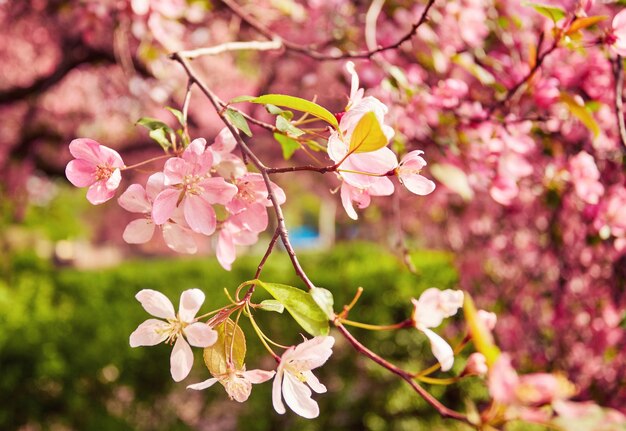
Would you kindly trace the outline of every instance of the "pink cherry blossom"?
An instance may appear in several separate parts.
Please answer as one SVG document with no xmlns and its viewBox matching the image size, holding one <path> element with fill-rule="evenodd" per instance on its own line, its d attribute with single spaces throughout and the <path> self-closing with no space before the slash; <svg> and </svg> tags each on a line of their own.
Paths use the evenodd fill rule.
<svg viewBox="0 0 626 431">
<path fill-rule="evenodd" d="M 216 137 L 213 144 L 209 148 L 213 155 L 213 167 L 216 171 L 218 175 L 224 178 L 232 180 L 241 177 L 247 173 L 246 167 L 243 161 L 231 152 L 236 148 L 236 140 L 228 128 L 224 127 Z"/>
<path fill-rule="evenodd" d="M 455 79 L 448 79 L 439 82 L 437 87 L 435 87 L 433 91 L 434 101 L 438 106 L 449 109 L 458 106 L 460 102 L 467 94 L 469 90 L 468 85 L 463 81 Z"/>
<path fill-rule="evenodd" d="M 144 289 L 137 293 L 136 298 L 150 315 L 166 320 L 150 319 L 143 322 L 130 336 L 130 347 L 151 346 L 164 342 L 174 345 L 170 359 L 170 369 L 172 377 L 177 382 L 183 380 L 190 373 L 193 363 L 193 353 L 189 345 L 202 348 L 211 346 L 217 341 L 218 335 L 211 327 L 204 323 L 196 321 L 195 317 L 205 299 L 204 293 L 198 289 L 191 289 L 183 292 L 180 299 L 179 312 L 175 313 L 173 305 L 167 297 L 160 292 L 148 289 Z"/>
<path fill-rule="evenodd" d="M 236 245 L 245 246 L 255 244 L 258 240 L 258 233 L 250 230 L 244 227 L 238 216 L 232 216 L 223 223 L 219 232 L 216 249 L 216 256 L 221 266 L 230 272 L 233 263 L 236 258 Z"/>
<path fill-rule="evenodd" d="M 187 386 L 188 389 L 201 390 L 208 388 L 219 381 L 224 387 L 230 399 L 241 403 L 246 401 L 249 397 L 252 389 L 252 384 L 257 384 L 265 382 L 269 380 L 275 375 L 275 371 L 268 371 L 256 369 L 248 371 L 231 369 L 223 375 L 211 378 L 199 383 Z"/>
<path fill-rule="evenodd" d="M 149 241 L 153 236 L 156 225 L 151 218 L 152 210 L 152 204 L 158 193 L 164 189 L 164 174 L 159 172 L 149 176 L 145 190 L 140 184 L 133 184 L 117 199 L 120 206 L 130 212 L 144 214 L 145 217 L 131 221 L 124 230 L 123 239 L 130 244 L 141 244 Z M 177 208 L 169 220 L 160 226 L 165 241 L 168 247 L 176 252 L 192 254 L 197 252 L 197 246 L 194 238 L 194 234 L 184 220 L 181 208 Z"/>
<path fill-rule="evenodd" d="M 414 150 L 404 156 L 396 170 L 396 173 L 401 183 L 411 192 L 418 195 L 427 195 L 434 191 L 435 187 L 434 182 L 421 175 L 420 176 L 421 169 L 428 163 L 420 156 L 424 152 L 420 150 Z"/>
<path fill-rule="evenodd" d="M 216 216 L 212 204 L 227 204 L 237 192 L 237 188 L 220 177 L 210 177 L 210 171 L 213 161 L 212 152 L 206 150 L 206 141 L 201 138 L 193 141 L 185 150 L 181 158 L 172 158 L 166 162 L 164 171 L 166 188 L 158 194 L 153 203 L 152 218 L 157 225 L 161 225 L 167 222 L 173 215 L 177 207 L 182 206 L 185 220 L 191 229 L 195 232 L 210 236 L 215 231 L 216 225 Z"/>
<path fill-rule="evenodd" d="M 622 10 L 613 17 L 611 32 L 607 37 L 607 42 L 611 47 L 617 54 L 622 56 L 626 56 L 626 10 Z"/>
<path fill-rule="evenodd" d="M 593 156 L 586 152 L 582 151 L 570 159 L 569 167 L 572 181 L 574 185 L 576 193 L 583 201 L 589 204 L 597 204 L 604 191 L 604 187 L 600 181 L 600 173 L 595 163 Z"/>
<path fill-rule="evenodd" d="M 112 198 L 121 181 L 121 175 L 120 168 L 124 167 L 124 163 L 120 155 L 114 150 L 102 145 L 92 139 L 74 139 L 69 146 L 70 153 L 76 158 L 69 162 L 66 168 L 66 177 L 75 187 L 89 187 L 86 198 L 94 205 L 102 204 Z"/>
<path fill-rule="evenodd" d="M 272 398 L 274 408 L 280 415 L 286 412 L 282 398 L 293 411 L 304 418 L 316 418 L 319 414 L 319 405 L 311 398 L 312 390 L 318 393 L 326 393 L 326 388 L 311 371 L 325 363 L 332 353 L 334 338 L 330 336 L 318 336 L 291 347 L 284 352 L 281 358 L 273 384 Z"/>
<path fill-rule="evenodd" d="M 352 186 L 346 182 L 343 182 L 341 186 L 340 193 L 343 206 L 347 214 L 351 219 L 356 220 L 358 219 L 358 215 L 355 210 L 353 204 L 356 204 L 357 208 L 362 209 L 367 208 L 370 204 L 371 200 L 371 196 L 387 196 L 392 194 L 394 190 L 393 184 L 391 182 L 388 178 L 380 178 L 388 181 L 381 181 L 375 182 L 366 188 L 360 188 Z"/>
<path fill-rule="evenodd" d="M 473 375 L 484 376 L 488 373 L 488 368 L 485 356 L 481 353 L 475 352 L 469 355 L 464 371 L 463 370 L 462 375 Z"/>
<path fill-rule="evenodd" d="M 255 173 L 248 173 L 234 180 L 234 183 L 237 188 L 237 194 L 226 204 L 226 208 L 232 215 L 237 215 L 242 227 L 253 232 L 260 232 L 266 229 L 268 222 L 268 216 L 265 207 L 271 206 L 272 202 L 268 197 L 268 193 L 266 185 L 261 174 Z M 271 187 L 279 205 L 283 204 L 286 200 L 285 193 L 280 187 L 271 182 Z"/>
<path fill-rule="evenodd" d="M 416 328 L 424 333 L 429 339 L 433 353 L 440 364 L 442 371 L 447 371 L 451 369 L 454 362 L 454 354 L 452 349 L 448 343 L 438 335 L 429 329 L 439 326 L 443 321 L 443 319 L 454 315 L 463 304 L 463 292 L 458 290 L 452 290 L 448 289 L 442 291 L 436 288 L 429 288 L 423 292 L 418 300 L 412 299 L 414 310 L 412 316 L 412 320 Z"/>
</svg>

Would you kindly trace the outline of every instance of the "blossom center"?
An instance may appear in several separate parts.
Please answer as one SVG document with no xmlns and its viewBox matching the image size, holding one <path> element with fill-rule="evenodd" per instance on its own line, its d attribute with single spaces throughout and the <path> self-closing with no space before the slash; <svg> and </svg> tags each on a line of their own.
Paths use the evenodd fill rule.
<svg viewBox="0 0 626 431">
<path fill-rule="evenodd" d="M 106 180 L 110 178 L 112 174 L 115 169 L 113 167 L 106 165 L 97 165 L 96 168 L 95 174 L 97 181 Z"/>
<path fill-rule="evenodd" d="M 198 195 L 204 192 L 204 188 L 201 186 L 199 184 L 203 177 L 198 175 L 194 175 L 188 174 L 183 177 L 182 186 L 183 192 L 189 194 L 193 194 Z"/>
</svg>

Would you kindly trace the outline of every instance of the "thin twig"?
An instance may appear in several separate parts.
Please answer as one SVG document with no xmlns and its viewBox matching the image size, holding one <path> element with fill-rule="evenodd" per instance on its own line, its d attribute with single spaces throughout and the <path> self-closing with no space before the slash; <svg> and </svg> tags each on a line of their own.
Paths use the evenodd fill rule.
<svg viewBox="0 0 626 431">
<path fill-rule="evenodd" d="M 334 323 L 339 331 L 353 346 L 357 351 L 401 378 L 407 382 L 412 388 L 416 392 L 429 404 L 438 411 L 442 417 L 455 419 L 466 423 L 472 425 L 467 416 L 454 410 L 450 409 L 442 404 L 427 391 L 414 381 L 411 375 L 378 355 L 370 350 L 362 344 L 337 320 Z"/>
<path fill-rule="evenodd" d="M 267 260 L 271 254 L 278 239 L 280 235 L 280 229 L 276 228 L 272 238 L 264 255 L 259 264 L 256 272 L 254 278 L 258 279 Z"/>
<path fill-rule="evenodd" d="M 285 49 L 302 54 L 316 60 L 323 61 L 332 61 L 348 59 L 368 59 L 377 54 L 386 51 L 396 49 L 411 39 L 416 33 L 419 27 L 427 21 L 427 15 L 436 0 L 429 0 L 419 19 L 413 24 L 408 32 L 395 43 L 370 50 L 357 52 L 350 51 L 339 54 L 330 54 L 318 51 L 312 46 L 295 43 L 282 38 L 256 19 L 251 16 L 232 0 L 221 0 L 230 10 L 260 34 L 271 40 L 281 40 Z"/>
<path fill-rule="evenodd" d="M 179 50 L 178 55 L 189 59 L 194 59 L 203 56 L 215 55 L 227 52 L 246 50 L 263 51 L 283 49 L 283 41 L 278 38 L 268 41 L 242 41 L 228 42 L 210 47 L 200 48 L 192 50 L 180 51 Z"/>
<path fill-rule="evenodd" d="M 189 78 L 193 80 L 207 97 L 224 123 L 234 136 L 240 148 L 248 157 L 259 171 L 265 183 L 268 194 L 268 198 L 272 203 L 276 217 L 281 239 L 289 256 L 296 273 L 303 281 L 309 290 L 315 287 L 302 268 L 291 243 L 288 234 L 283 213 L 280 205 L 273 190 L 271 181 L 267 171 L 268 169 L 250 148 L 246 144 L 241 137 L 238 130 L 229 122 L 222 109 L 225 103 L 216 95 L 200 80 L 187 59 L 175 53 L 171 57 L 183 66 Z"/>
<path fill-rule="evenodd" d="M 623 69 L 623 62 L 622 58 L 619 54 L 614 62 L 613 67 L 615 86 L 615 108 L 617 119 L 619 134 L 621 142 L 626 148 L 626 127 L 624 118 L 623 103 L 623 86 L 624 82 Z"/>
</svg>

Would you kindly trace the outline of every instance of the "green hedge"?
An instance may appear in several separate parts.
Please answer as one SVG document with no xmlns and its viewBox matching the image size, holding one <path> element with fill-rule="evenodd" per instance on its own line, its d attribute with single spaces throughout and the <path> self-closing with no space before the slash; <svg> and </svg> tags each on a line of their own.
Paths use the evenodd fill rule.
<svg viewBox="0 0 626 431">
<path fill-rule="evenodd" d="M 185 384 L 174 384 L 169 376 L 169 346 L 130 349 L 127 336 L 148 316 L 134 298 L 137 291 L 146 287 L 162 291 L 176 303 L 182 290 L 198 286 L 208 295 L 203 312 L 226 304 L 223 288 L 234 289 L 239 283 L 252 277 L 259 258 L 252 255 L 239 259 L 231 272 L 223 271 L 212 258 L 187 260 L 181 259 L 131 261 L 112 269 L 93 271 L 57 268 L 26 253 L 12 257 L 0 286 L 0 429 L 14 429 L 26 423 L 48 428 L 58 424 L 74 429 L 123 430 L 142 429 L 171 430 L 199 428 L 202 423 L 223 421 L 222 428 L 247 430 L 288 429 L 310 430 L 359 429 L 383 430 L 450 429 L 454 424 L 441 420 L 403 383 L 383 370 L 357 356 L 349 346 L 339 340 L 329 363 L 318 372 L 330 392 L 317 397 L 323 415 L 315 421 L 302 420 L 293 414 L 279 416 L 272 410 L 269 383 L 255 387 L 250 400 L 244 406 L 228 400 L 222 388 L 218 386 L 199 393 L 185 390 Z M 412 256 L 419 275 L 409 273 L 395 256 L 370 243 L 345 244 L 326 254 L 301 254 L 301 261 L 317 285 L 333 291 L 337 305 L 349 302 L 358 286 L 364 286 L 365 292 L 350 317 L 355 320 L 376 323 L 387 323 L 405 319 L 411 309 L 409 300 L 430 286 L 445 288 L 454 287 L 457 279 L 450 256 L 439 252 L 423 251 Z M 389 333 L 363 334 L 366 344 L 387 357 L 417 370 L 434 362 L 426 341 L 417 331 L 405 330 Z M 259 321 L 277 341 L 286 344 L 299 343 L 299 330 L 286 314 L 263 313 Z M 278 253 L 269 260 L 261 278 L 270 281 L 301 286 L 283 253 Z M 434 394 L 463 409 L 463 392 L 481 396 L 483 386 L 471 381 L 450 389 L 434 388 Z M 248 367 L 274 367 L 245 323 L 248 340 Z M 209 378 L 198 354 L 192 375 L 184 383 L 191 383 Z M 455 367 L 463 367 L 460 359 Z"/>
</svg>

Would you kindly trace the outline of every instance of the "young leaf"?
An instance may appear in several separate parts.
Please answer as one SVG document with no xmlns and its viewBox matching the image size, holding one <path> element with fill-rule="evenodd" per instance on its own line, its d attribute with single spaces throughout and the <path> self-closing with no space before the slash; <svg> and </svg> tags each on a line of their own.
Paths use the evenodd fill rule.
<svg viewBox="0 0 626 431">
<path fill-rule="evenodd" d="M 169 149 L 172 145 L 171 141 L 167 137 L 165 129 L 161 128 L 158 129 L 150 130 L 149 137 L 155 141 L 165 150 Z"/>
<path fill-rule="evenodd" d="M 185 125 L 185 121 L 184 116 L 182 112 L 174 108 L 170 107 L 166 107 L 166 109 L 172 113 L 176 118 L 181 126 L 183 126 Z"/>
<path fill-rule="evenodd" d="M 442 183 L 449 189 L 459 194 L 464 200 L 469 201 L 474 197 L 474 193 L 469 183 L 468 178 L 464 171 L 453 165 L 445 163 L 435 164 L 431 165 L 430 170 L 431 174 L 435 177 L 435 179 Z"/>
<path fill-rule="evenodd" d="M 581 29 L 587 28 L 600 22 L 608 18 L 608 16 L 593 16 L 587 17 L 576 18 L 572 23 L 566 33 L 568 35 L 572 34 Z"/>
<path fill-rule="evenodd" d="M 352 134 L 350 142 L 349 151 L 351 153 L 356 153 L 371 152 L 387 146 L 387 138 L 384 134 L 374 112 L 370 111 L 364 115 L 357 124 Z"/>
<path fill-rule="evenodd" d="M 274 298 L 284 305 L 287 310 L 301 327 L 308 333 L 314 336 L 323 335 L 327 335 L 329 331 L 329 324 L 327 315 L 317 304 L 309 293 L 297 288 L 287 285 L 272 283 L 266 283 L 259 280 L 258 284 L 271 294 Z"/>
<path fill-rule="evenodd" d="M 275 133 L 274 136 L 275 140 L 281 145 L 284 159 L 289 160 L 295 152 L 297 150 L 300 148 L 299 142 L 292 138 L 281 134 Z"/>
<path fill-rule="evenodd" d="M 292 96 L 277 94 L 269 94 L 260 96 L 250 101 L 253 103 L 268 104 L 285 107 L 308 113 L 331 124 L 334 128 L 338 128 L 338 122 L 335 116 L 329 111 L 323 107 L 313 102 L 300 98 Z"/>
<path fill-rule="evenodd" d="M 572 115 L 578 118 L 593 134 L 594 138 L 598 136 L 600 132 L 600 128 L 593 116 L 590 112 L 585 105 L 580 104 L 576 99 L 567 93 L 563 92 L 560 97 L 562 102 L 566 104 Z"/>
<path fill-rule="evenodd" d="M 164 129 L 168 134 L 172 130 L 167 124 L 157 119 L 149 117 L 142 117 L 135 123 L 145 127 L 150 130 Z"/>
<path fill-rule="evenodd" d="M 310 294 L 315 302 L 325 313 L 327 317 L 331 320 L 335 318 L 335 314 L 333 308 L 334 303 L 334 299 L 332 293 L 328 290 L 323 288 L 315 287 L 310 290 Z"/>
<path fill-rule="evenodd" d="M 243 102 L 250 102 L 252 101 L 257 97 L 253 96 L 242 95 L 234 98 L 229 101 L 228 104 L 231 104 Z"/>
<path fill-rule="evenodd" d="M 258 308 L 262 310 L 269 311 L 278 312 L 276 313 L 281 313 L 285 310 L 283 309 L 285 308 L 283 304 L 276 300 L 265 300 L 260 303 Z"/>
<path fill-rule="evenodd" d="M 491 332 L 485 327 L 478 314 L 472 299 L 470 295 L 466 292 L 464 292 L 464 303 L 463 308 L 465 317 L 472 339 L 477 350 L 484 355 L 488 366 L 491 367 L 500 355 L 500 351 L 494 343 Z"/>
<path fill-rule="evenodd" d="M 565 11 L 557 7 L 536 3 L 528 2 L 522 4 L 525 6 L 529 6 L 536 10 L 539 13 L 551 19 L 555 23 L 559 21 L 566 16 Z"/>
<path fill-rule="evenodd" d="M 231 344 L 232 346 L 232 363 L 238 369 L 242 369 L 244 365 L 246 350 L 246 342 L 244 333 L 239 326 L 235 326 L 234 322 L 229 318 L 214 328 L 218 334 L 218 339 L 215 344 L 204 349 L 203 356 L 206 365 L 208 369 L 213 376 L 217 376 L 226 373 L 228 368 L 228 359 L 231 353 Z"/>
<path fill-rule="evenodd" d="M 250 129 L 246 120 L 241 113 L 230 108 L 225 110 L 225 114 L 230 122 L 238 129 L 240 130 L 248 136 L 252 138 L 252 133 Z"/>
<path fill-rule="evenodd" d="M 305 132 L 295 126 L 282 116 L 276 116 L 276 126 L 278 130 L 287 134 L 293 137 L 297 137 L 301 136 L 305 134 Z"/>
<path fill-rule="evenodd" d="M 279 115 L 283 117 L 288 120 L 292 119 L 294 115 L 292 111 L 287 111 L 280 108 L 274 105 L 270 104 L 266 104 L 264 108 L 268 111 L 267 112 L 273 115 Z"/>
</svg>

